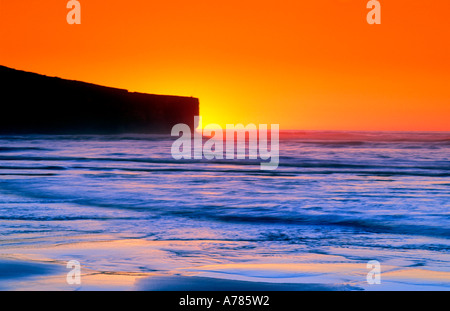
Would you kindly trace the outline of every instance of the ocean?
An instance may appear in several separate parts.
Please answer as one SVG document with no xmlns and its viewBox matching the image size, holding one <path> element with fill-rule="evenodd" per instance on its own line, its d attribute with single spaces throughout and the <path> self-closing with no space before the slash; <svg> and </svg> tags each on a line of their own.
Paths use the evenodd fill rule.
<svg viewBox="0 0 450 311">
<path fill-rule="evenodd" d="M 289 283 L 298 289 L 379 290 L 450 290 L 450 133 L 282 131 L 280 135 L 280 157 L 278 170 L 260 171 L 260 160 L 174 160 L 171 155 L 171 145 L 176 138 L 162 135 L 52 135 L 0 136 L 0 289 L 189 289 L 188 277 L 240 281 L 249 284 L 266 284 L 270 290 Z M 81 264 L 82 283 L 74 286 L 66 283 L 66 261 L 75 260 Z M 368 262 L 374 260 L 381 264 L 381 284 L 368 284 Z M 20 264 L 29 268 L 30 273 L 10 270 Z"/>
</svg>

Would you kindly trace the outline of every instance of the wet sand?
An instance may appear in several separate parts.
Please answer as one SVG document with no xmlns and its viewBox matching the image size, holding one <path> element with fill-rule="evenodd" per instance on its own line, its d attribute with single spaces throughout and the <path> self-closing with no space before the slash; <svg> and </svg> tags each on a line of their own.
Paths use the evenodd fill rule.
<svg viewBox="0 0 450 311">
<path fill-rule="evenodd" d="M 198 256 L 194 258 L 180 260 L 171 254 L 176 250 L 179 253 L 197 251 L 211 243 L 225 246 L 230 242 L 206 241 L 147 241 L 130 239 L 126 240 L 87 242 L 37 248 L 2 248 L 0 254 L 0 273 L 0 290 L 127 290 L 150 291 L 200 291 L 204 290 L 223 291 L 290 291 L 371 290 L 449 290 L 450 273 L 443 271 L 432 271 L 418 267 L 403 268 L 391 265 L 383 265 L 382 283 L 378 285 L 369 285 L 366 281 L 367 268 L 366 263 L 349 260 L 342 257 L 316 254 L 306 254 L 302 257 L 264 258 L 253 257 L 241 258 L 238 263 L 224 262 L 215 263 L 210 258 Z M 65 281 L 68 270 L 65 266 L 70 257 L 80 261 L 82 265 L 81 274 L 82 283 L 78 285 L 70 285 Z M 107 262 L 117 253 L 124 254 L 124 262 Z M 93 261 L 84 261 L 89 257 Z"/>
</svg>

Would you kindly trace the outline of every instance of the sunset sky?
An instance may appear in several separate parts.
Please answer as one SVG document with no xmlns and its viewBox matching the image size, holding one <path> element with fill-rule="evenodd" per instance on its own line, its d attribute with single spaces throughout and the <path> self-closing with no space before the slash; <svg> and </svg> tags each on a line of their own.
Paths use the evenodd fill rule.
<svg viewBox="0 0 450 311">
<path fill-rule="evenodd" d="M 194 96 L 200 98 L 203 124 L 214 123 L 278 123 L 282 129 L 349 130 L 421 130 L 450 131 L 450 0 L 425 1 L 381 0 L 381 25 L 370 25 L 366 22 L 367 0 L 282 1 L 250 0 L 205 1 L 193 0 L 137 0 L 119 1 L 81 0 L 81 25 L 67 25 L 67 0 L 23 1 L 0 0 L 0 65 L 18 69 L 148 93 Z"/>
</svg>

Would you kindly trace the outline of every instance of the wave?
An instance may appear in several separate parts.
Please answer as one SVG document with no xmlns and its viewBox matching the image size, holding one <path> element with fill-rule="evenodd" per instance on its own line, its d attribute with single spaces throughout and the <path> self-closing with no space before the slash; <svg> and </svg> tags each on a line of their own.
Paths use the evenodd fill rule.
<svg viewBox="0 0 450 311">
<path fill-rule="evenodd" d="M 137 211 L 142 213 L 139 217 L 133 216 L 123 216 L 111 217 L 90 215 L 84 216 L 75 215 L 71 216 L 51 215 L 40 216 L 34 215 L 0 215 L 0 220 L 39 221 L 62 221 L 95 220 L 103 221 L 116 220 L 122 220 L 131 221 L 164 217 L 173 217 L 212 222 L 235 223 L 242 223 L 252 225 L 277 225 L 290 226 L 329 227 L 344 228 L 361 232 L 384 234 L 392 234 L 416 236 L 424 236 L 444 238 L 450 238 L 450 228 L 445 225 L 446 214 L 435 214 L 434 217 L 440 217 L 443 221 L 439 222 L 440 226 L 425 224 L 418 224 L 414 217 L 421 216 L 395 215 L 375 215 L 371 218 L 367 214 L 362 217 L 355 217 L 333 213 L 332 212 L 319 215 L 299 212 L 291 212 L 277 211 L 277 206 L 269 210 L 265 208 L 242 209 L 243 210 L 221 206 L 201 205 L 194 208 L 169 205 L 159 205 L 157 201 L 144 204 L 133 204 L 120 199 L 70 198 L 61 195 L 31 191 L 27 189 L 20 190 L 16 187 L 11 187 L 12 192 L 37 199 L 45 199 L 46 203 L 64 202 L 80 206 Z M 283 234 L 267 234 L 266 240 L 289 241 L 299 238 Z"/>
<path fill-rule="evenodd" d="M 434 221 L 425 221 L 420 214 L 385 215 L 365 213 L 357 215 L 340 214 L 333 210 L 319 214 L 313 212 L 288 210 L 276 206 L 269 208 L 258 207 L 241 209 L 224 206 L 201 205 L 197 204 L 185 205 L 148 199 L 144 201 L 136 200 L 125 200 L 122 196 L 112 197 L 79 197 L 80 192 L 63 194 L 43 192 L 39 189 L 33 190 L 26 187 L 13 187 L 1 187 L 9 192 L 26 197 L 42 200 L 41 204 L 67 204 L 79 206 L 80 211 L 84 208 L 104 208 L 114 210 L 130 211 L 130 213 L 121 213 L 116 216 L 80 215 L 61 215 L 54 212 L 37 215 L 30 214 L 0 215 L 0 221 L 29 221 L 44 222 L 67 221 L 88 221 L 95 220 L 107 222 L 113 220 L 124 220 L 128 223 L 134 223 L 138 220 L 155 221 L 161 217 L 165 219 L 186 219 L 208 223 L 246 224 L 248 230 L 279 227 L 284 228 L 298 228 L 300 233 L 304 230 L 329 231 L 327 228 L 342 230 L 353 235 L 366 233 L 383 234 L 390 234 L 402 236 L 423 236 L 450 239 L 450 229 L 448 225 L 448 216 L 444 213 L 434 213 L 433 217 Z M 294 243 L 301 238 L 296 234 L 282 234 L 267 234 L 266 241 L 284 241 L 288 243 Z M 424 218 L 431 217 L 431 214 L 424 211 Z M 139 216 L 133 215 L 135 212 L 139 212 Z"/>
<path fill-rule="evenodd" d="M 41 221 L 61 221 L 94 220 L 104 221 L 115 220 L 123 220 L 132 221 L 153 218 L 162 216 L 167 217 L 178 217 L 196 220 L 211 221 L 229 223 L 242 223 L 252 225 L 279 225 L 320 227 L 333 227 L 362 232 L 384 234 L 392 234 L 416 236 L 424 236 L 444 238 L 450 238 L 450 228 L 443 226 L 439 226 L 423 224 L 410 224 L 415 221 L 406 217 L 403 222 L 390 215 L 367 218 L 353 217 L 330 213 L 320 215 L 293 213 L 266 213 L 267 211 L 244 213 L 231 212 L 226 208 L 216 208 L 209 206 L 204 206 L 193 209 L 155 205 L 139 206 L 133 206 L 128 203 L 99 202 L 93 199 L 75 199 L 70 203 L 83 206 L 130 210 L 134 211 L 145 212 L 140 218 L 132 217 L 76 216 L 64 216 L 54 215 L 38 216 L 28 215 L 0 216 L 0 220 Z M 266 240 L 289 241 L 298 237 L 293 238 L 285 234 L 267 234 Z"/>
<path fill-rule="evenodd" d="M 50 157 L 28 156 L 0 156 L 0 161 L 23 161 L 46 162 L 66 162 L 65 165 L 48 165 L 36 166 L 4 165 L 0 166 L 0 170 L 44 170 L 61 171 L 78 169 L 96 171 L 151 172 L 200 172 L 244 174 L 254 175 L 275 176 L 318 175 L 347 174 L 370 176 L 409 176 L 432 177 L 450 177 L 450 161 L 436 161 L 432 164 L 426 165 L 418 165 L 417 163 L 392 165 L 385 165 L 369 163 L 357 164 L 327 161 L 316 161 L 302 160 L 286 157 L 280 159 L 279 169 L 275 171 L 260 171 L 260 160 L 185 160 L 138 158 L 122 158 L 100 157 L 95 158 L 79 157 Z M 127 163 L 158 164 L 157 166 L 149 167 L 130 166 L 126 167 L 110 165 L 116 163 Z M 86 165 L 78 165 L 68 162 L 87 163 L 101 162 L 111 164 L 98 166 Z"/>
<path fill-rule="evenodd" d="M 359 146 L 372 143 L 434 143 L 448 145 L 450 144 L 450 132 L 369 132 L 347 131 L 314 131 L 280 130 L 279 137 L 281 141 L 289 141 L 309 144 L 313 144 L 333 146 Z M 14 142 L 15 141 L 72 141 L 76 142 L 85 141 L 100 141 L 104 142 L 125 141 L 146 141 L 150 142 L 167 141 L 172 141 L 178 138 L 167 134 L 131 134 L 109 135 L 37 135 L 0 135 L 0 141 Z M 30 147 L 23 150 L 33 150 L 34 147 Z M 204 135 L 205 140 L 210 138 Z"/>
<path fill-rule="evenodd" d="M 56 215 L 52 216 L 38 216 L 28 215 L 18 216 L 20 215 L 2 216 L 0 214 L 0 220 L 17 221 L 64 221 L 95 220 L 101 221 L 118 220 L 134 220 L 137 218 L 127 217 L 111 217 L 89 216 L 60 216 Z"/>
<path fill-rule="evenodd" d="M 36 162 L 47 161 L 62 162 L 66 161 L 83 162 L 126 162 L 164 164 L 215 164 L 238 165 L 259 165 L 263 160 L 252 160 L 248 159 L 240 160 L 235 159 L 227 160 L 213 159 L 215 160 L 177 160 L 170 158 L 134 158 L 130 157 L 126 158 L 114 157 L 115 153 L 112 157 L 82 157 L 60 156 L 31 156 L 27 155 L 7 156 L 0 156 L 0 161 L 38 161 Z M 408 165 L 372 164 L 369 159 L 364 164 L 360 158 L 361 164 L 349 163 L 324 160 L 318 160 L 300 159 L 295 157 L 285 156 L 280 156 L 280 166 L 284 166 L 304 168 L 304 167 L 327 168 L 362 168 L 366 169 L 377 168 L 393 168 L 406 169 L 410 168 L 425 169 L 429 169 L 450 170 L 450 161 L 433 161 L 428 163 L 435 163 L 435 165 L 423 165 L 413 162 Z"/>
<path fill-rule="evenodd" d="M 14 152 L 31 151 L 48 151 L 52 150 L 47 148 L 33 147 L 8 147 L 0 146 L 0 152 L 4 152 L 2 153 L 9 152 Z"/>
<path fill-rule="evenodd" d="M 137 204 L 117 198 L 81 198 L 77 197 L 71 198 L 62 195 L 32 191 L 27 188 L 21 189 L 11 186 L 10 190 L 23 196 L 53 201 L 68 202 L 81 206 L 126 210 L 144 212 L 140 217 L 145 219 L 163 216 L 168 217 L 178 217 L 191 219 L 231 223 L 245 223 L 253 225 L 265 224 L 270 225 L 313 226 L 330 226 L 346 228 L 373 233 L 379 233 L 402 234 L 418 236 L 428 236 L 446 238 L 450 238 L 450 228 L 445 226 L 445 214 L 435 214 L 434 217 L 440 217 L 444 222 L 440 222 L 441 226 L 422 224 L 412 224 L 418 216 L 398 215 L 375 215 L 371 218 L 367 215 L 363 217 L 346 216 L 330 212 L 321 215 L 298 212 L 291 212 L 277 211 L 277 206 L 270 209 L 262 208 L 245 209 L 241 210 L 224 206 L 198 205 L 192 208 L 175 205 L 160 205 L 158 200 Z M 49 221 L 54 220 L 83 220 L 96 219 L 95 216 L 71 216 L 47 215 L 41 218 L 33 216 L 0 216 L 0 219 L 35 220 Z M 134 217 L 120 217 L 129 220 L 137 219 Z M 98 220 L 108 220 L 110 217 L 102 217 Z"/>
<path fill-rule="evenodd" d="M 31 176 L 29 177 L 38 176 L 44 177 L 51 176 L 55 176 L 58 174 L 46 173 L 0 173 L 0 176 Z"/>
<path fill-rule="evenodd" d="M 362 230 L 366 232 L 377 233 L 404 234 L 418 236 L 429 236 L 445 238 L 450 238 L 450 228 L 446 228 L 435 226 L 404 224 L 398 222 L 390 224 L 389 220 L 384 221 L 380 220 L 354 218 L 344 217 L 336 214 L 318 215 L 278 215 L 274 216 L 264 215 L 221 215 L 210 213 L 205 213 L 204 211 L 200 214 L 195 213 L 191 215 L 189 211 L 179 211 L 175 214 L 181 214 L 198 219 L 199 218 L 212 218 L 219 221 L 255 224 L 271 224 L 294 225 L 323 226 L 335 226 L 351 228 L 358 230 Z M 287 236 L 283 234 L 282 239 L 286 240 Z M 281 238 L 276 236 L 277 239 Z"/>
<path fill-rule="evenodd" d="M 56 166 L 0 166 L 0 170 L 58 170 L 60 171 L 68 169 L 66 168 L 68 167 Z"/>
</svg>

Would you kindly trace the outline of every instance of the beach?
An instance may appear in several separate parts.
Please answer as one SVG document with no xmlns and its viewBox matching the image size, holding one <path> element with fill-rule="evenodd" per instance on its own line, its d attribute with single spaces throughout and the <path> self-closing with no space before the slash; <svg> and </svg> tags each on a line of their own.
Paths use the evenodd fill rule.
<svg viewBox="0 0 450 311">
<path fill-rule="evenodd" d="M 280 164 L 276 171 L 261 171 L 257 160 L 174 160 L 169 153 L 173 138 L 162 135 L 29 135 L 0 137 L 0 290 L 219 290 L 294 291 L 309 290 L 450 290 L 450 225 L 448 212 L 450 205 L 450 133 L 347 132 L 286 131 L 280 133 Z M 66 263 L 73 259 L 81 264 L 81 284 L 68 284 Z M 381 284 L 369 284 L 367 263 L 374 260 L 381 264 Z"/>
</svg>

